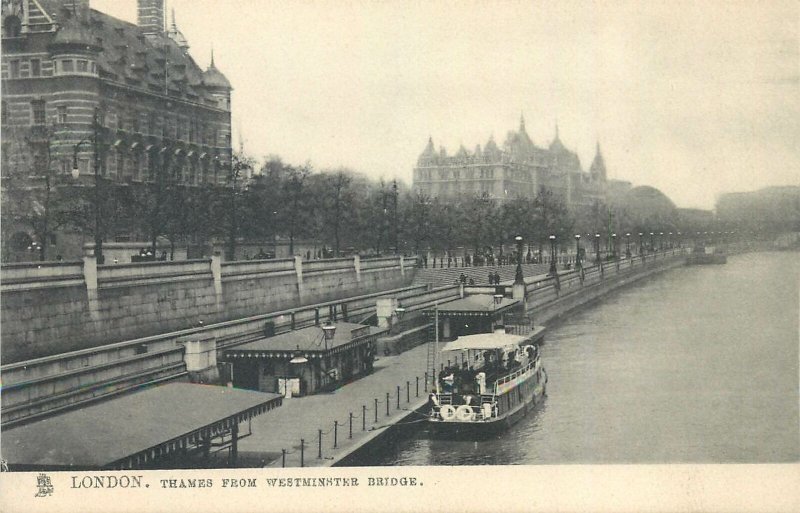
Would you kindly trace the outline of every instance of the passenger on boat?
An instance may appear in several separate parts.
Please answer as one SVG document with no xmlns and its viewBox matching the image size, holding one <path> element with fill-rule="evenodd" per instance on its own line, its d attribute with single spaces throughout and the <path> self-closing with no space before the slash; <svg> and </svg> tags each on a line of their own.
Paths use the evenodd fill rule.
<svg viewBox="0 0 800 513">
<path fill-rule="evenodd" d="M 479 395 L 480 394 L 484 394 L 486 389 L 486 373 L 484 372 L 479 372 L 476 376 L 477 387 Z"/>
</svg>

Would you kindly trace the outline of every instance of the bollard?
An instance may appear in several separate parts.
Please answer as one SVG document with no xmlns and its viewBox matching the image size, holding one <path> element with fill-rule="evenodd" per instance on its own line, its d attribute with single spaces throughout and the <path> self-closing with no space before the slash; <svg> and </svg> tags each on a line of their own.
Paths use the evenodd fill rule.
<svg viewBox="0 0 800 513">
<path fill-rule="evenodd" d="M 389 416 L 389 409 L 390 395 L 387 391 L 386 396 L 386 416 Z"/>
<path fill-rule="evenodd" d="M 318 429 L 318 459 L 322 459 L 322 439 L 323 433 L 321 429 Z"/>
<path fill-rule="evenodd" d="M 425 371 L 424 376 L 424 392 L 427 393 L 428 391 L 428 375 L 427 371 Z"/>
<path fill-rule="evenodd" d="M 285 468 L 286 456 L 286 449 L 282 449 L 282 468 Z"/>
<path fill-rule="evenodd" d="M 419 378 L 418 376 L 415 378 L 416 382 L 416 393 L 415 397 L 419 397 Z"/>
<path fill-rule="evenodd" d="M 338 420 L 334 420 L 334 443 L 333 448 L 336 449 L 338 444 Z"/>
<path fill-rule="evenodd" d="M 408 404 L 410 401 L 410 383 L 408 380 L 406 383 L 407 401 Z"/>
<path fill-rule="evenodd" d="M 400 409 L 400 385 L 396 386 L 396 409 Z"/>
<path fill-rule="evenodd" d="M 377 423 L 378 419 L 378 400 L 376 397 L 374 400 L 375 407 L 374 410 L 375 414 L 375 418 L 374 422 Z"/>
<path fill-rule="evenodd" d="M 366 429 L 366 405 L 362 405 L 362 431 L 365 431 Z"/>
<path fill-rule="evenodd" d="M 300 457 L 301 467 L 304 467 L 304 443 L 305 443 L 304 439 L 301 439 L 300 450 Z"/>
<path fill-rule="evenodd" d="M 353 435 L 353 414 L 351 411 L 349 414 L 349 438 L 352 439 Z"/>
</svg>

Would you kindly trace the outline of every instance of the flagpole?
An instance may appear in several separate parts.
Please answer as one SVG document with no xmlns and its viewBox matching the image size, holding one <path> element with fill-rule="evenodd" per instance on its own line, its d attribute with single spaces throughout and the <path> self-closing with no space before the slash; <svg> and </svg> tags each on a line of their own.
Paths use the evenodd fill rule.
<svg viewBox="0 0 800 513">
<path fill-rule="evenodd" d="M 438 311 L 438 301 L 435 304 L 435 341 L 434 358 L 433 379 L 435 380 L 437 397 L 440 393 L 440 386 L 439 381 L 436 370 L 437 366 L 438 347 L 439 339 Z"/>
</svg>

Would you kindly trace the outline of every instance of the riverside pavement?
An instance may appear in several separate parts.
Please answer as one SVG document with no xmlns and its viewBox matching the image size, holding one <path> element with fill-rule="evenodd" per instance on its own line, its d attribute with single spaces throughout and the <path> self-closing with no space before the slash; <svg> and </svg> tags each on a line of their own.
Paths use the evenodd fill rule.
<svg viewBox="0 0 800 513">
<path fill-rule="evenodd" d="M 239 465 L 277 467 L 282 467 L 282 448 L 287 451 L 285 467 L 300 467 L 300 440 L 304 439 L 304 466 L 331 466 L 354 450 L 380 434 L 388 427 L 408 417 L 404 422 L 421 421 L 424 417 L 413 412 L 427 401 L 424 383 L 428 344 L 422 344 L 401 354 L 381 357 L 375 361 L 373 372 L 332 392 L 284 400 L 282 406 L 251 420 L 252 435 L 239 441 Z M 334 420 L 338 420 L 337 448 L 334 449 Z M 362 406 L 366 406 L 366 431 L 362 430 Z M 322 459 L 319 459 L 319 429 L 323 430 L 322 445 Z M 349 412 L 353 413 L 352 439 L 349 438 Z M 400 386 L 400 409 L 397 408 L 397 386 Z M 389 416 L 386 415 L 386 396 L 389 392 Z M 375 399 L 379 399 L 377 419 L 375 423 Z M 415 387 L 419 377 L 419 397 Z M 409 390 L 407 402 L 407 381 Z"/>
</svg>

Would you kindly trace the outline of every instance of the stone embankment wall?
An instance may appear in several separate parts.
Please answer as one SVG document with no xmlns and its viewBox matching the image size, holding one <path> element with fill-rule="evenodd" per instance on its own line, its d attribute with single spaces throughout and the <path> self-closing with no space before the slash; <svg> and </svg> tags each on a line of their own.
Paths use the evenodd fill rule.
<svg viewBox="0 0 800 513">
<path fill-rule="evenodd" d="M 220 258 L 172 262 L 156 262 L 97 266 L 91 257 L 81 262 L 14 264 L 3 266 L 0 272 L 2 343 L 2 362 L 9 363 L 190 328 L 201 323 L 205 325 L 291 308 L 407 286 L 412 282 L 415 258 L 393 257 L 361 260 L 358 256 L 351 258 L 305 261 L 300 258 L 222 263 Z"/>
</svg>

